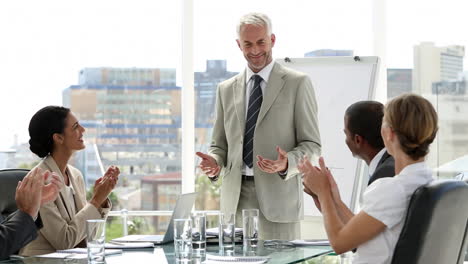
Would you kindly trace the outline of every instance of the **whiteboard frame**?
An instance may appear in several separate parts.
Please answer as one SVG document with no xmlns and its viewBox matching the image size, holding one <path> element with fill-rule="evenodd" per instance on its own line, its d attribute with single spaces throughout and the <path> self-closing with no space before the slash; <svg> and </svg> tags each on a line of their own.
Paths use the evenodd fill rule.
<svg viewBox="0 0 468 264">
<path fill-rule="evenodd" d="M 293 58 L 286 57 L 282 59 L 276 59 L 277 62 L 287 67 L 290 64 L 301 65 L 318 64 L 327 65 L 338 64 L 343 65 L 366 64 L 372 64 L 372 68 L 371 77 L 368 89 L 368 100 L 375 100 L 377 83 L 380 64 L 380 58 L 376 56 L 336 56 L 334 57 L 315 57 Z M 350 205 L 350 209 L 355 213 L 358 208 L 358 204 L 362 191 L 367 187 L 367 181 L 364 180 L 367 170 L 363 160 L 357 159 L 357 163 L 353 187 Z"/>
</svg>

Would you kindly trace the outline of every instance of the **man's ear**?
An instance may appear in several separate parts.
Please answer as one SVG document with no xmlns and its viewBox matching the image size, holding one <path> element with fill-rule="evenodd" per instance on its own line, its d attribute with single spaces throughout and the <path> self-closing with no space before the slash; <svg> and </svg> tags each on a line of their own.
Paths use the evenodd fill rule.
<svg viewBox="0 0 468 264">
<path fill-rule="evenodd" d="M 361 145 L 362 144 L 364 140 L 363 137 L 357 134 L 355 134 L 354 137 L 354 141 L 357 145 Z"/>
<path fill-rule="evenodd" d="M 54 143 L 59 144 L 63 144 L 64 139 L 63 135 L 62 135 L 58 133 L 54 133 L 52 138 L 53 138 Z"/>
<path fill-rule="evenodd" d="M 240 50 L 242 51 L 242 49 L 241 44 L 239 39 L 236 39 L 236 42 Z"/>
</svg>

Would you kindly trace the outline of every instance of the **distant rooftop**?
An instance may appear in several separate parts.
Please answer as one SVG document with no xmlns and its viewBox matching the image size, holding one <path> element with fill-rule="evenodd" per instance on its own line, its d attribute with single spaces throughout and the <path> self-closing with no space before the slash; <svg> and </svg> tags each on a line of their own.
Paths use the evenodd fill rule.
<svg viewBox="0 0 468 264">
<path fill-rule="evenodd" d="M 142 181 L 147 182 L 153 182 L 168 181 L 172 181 L 181 180 L 181 172 L 169 172 L 171 173 L 167 173 L 154 175 L 143 176 Z"/>
</svg>

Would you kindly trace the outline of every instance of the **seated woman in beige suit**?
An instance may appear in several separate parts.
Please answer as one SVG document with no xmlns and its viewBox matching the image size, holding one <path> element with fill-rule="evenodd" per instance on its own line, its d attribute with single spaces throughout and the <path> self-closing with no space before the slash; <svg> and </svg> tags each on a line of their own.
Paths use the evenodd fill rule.
<svg viewBox="0 0 468 264">
<path fill-rule="evenodd" d="M 95 182 L 93 195 L 90 201 L 86 202 L 86 192 L 83 177 L 80 171 L 67 163 L 74 152 L 85 148 L 83 137 L 85 130 L 79 123 L 71 111 L 67 108 L 56 106 L 47 106 L 38 111 L 32 118 L 29 125 L 30 143 L 30 150 L 44 160 L 36 166 L 56 173 L 63 178 L 64 186 L 55 201 L 41 206 L 39 213 L 42 219 L 43 227 L 38 234 L 37 238 L 22 249 L 19 254 L 27 256 L 54 252 L 59 249 L 64 249 L 78 247 L 85 247 L 86 229 L 86 219 L 105 219 L 111 206 L 108 196 L 115 186 L 120 172 L 117 167 L 111 166 L 104 175 Z"/>
</svg>

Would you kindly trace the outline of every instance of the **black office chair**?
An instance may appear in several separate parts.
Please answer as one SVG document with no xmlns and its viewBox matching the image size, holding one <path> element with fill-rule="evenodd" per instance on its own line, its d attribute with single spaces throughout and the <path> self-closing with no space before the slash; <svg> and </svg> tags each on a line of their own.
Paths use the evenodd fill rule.
<svg viewBox="0 0 468 264">
<path fill-rule="evenodd" d="M 30 171 L 25 169 L 5 169 L 0 171 L 0 223 L 10 214 L 17 210 L 15 199 L 15 194 L 18 181 L 22 180 L 26 175 Z"/>
<path fill-rule="evenodd" d="M 431 263 L 438 264 L 442 263 L 455 264 L 464 262 L 465 254 L 467 245 L 468 197 L 468 185 L 465 181 L 451 180 L 437 180 L 419 188 L 415 192 L 412 196 L 403 228 L 395 248 L 392 264 L 400 264 L 409 263 L 414 264 Z"/>
</svg>

